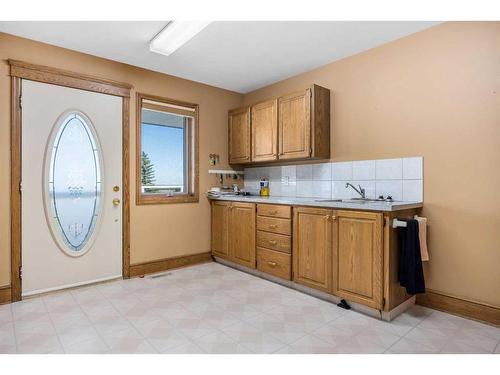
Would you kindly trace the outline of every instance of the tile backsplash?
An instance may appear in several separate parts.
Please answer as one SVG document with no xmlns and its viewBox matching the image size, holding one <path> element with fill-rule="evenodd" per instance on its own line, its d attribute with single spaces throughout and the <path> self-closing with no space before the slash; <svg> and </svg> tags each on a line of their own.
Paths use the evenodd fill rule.
<svg viewBox="0 0 500 375">
<path fill-rule="evenodd" d="M 258 194 L 260 178 L 267 178 L 270 182 L 270 196 L 277 196 L 330 199 L 347 199 L 359 196 L 353 189 L 344 187 L 348 181 L 356 186 L 360 185 L 365 189 L 367 198 L 376 198 L 381 195 L 385 197 L 389 195 L 395 200 L 406 201 L 423 201 L 423 157 L 411 157 L 407 158 L 356 161 L 348 162 L 333 162 L 313 164 L 261 167 L 245 168 L 244 186 L 246 190 L 253 194 Z"/>
</svg>

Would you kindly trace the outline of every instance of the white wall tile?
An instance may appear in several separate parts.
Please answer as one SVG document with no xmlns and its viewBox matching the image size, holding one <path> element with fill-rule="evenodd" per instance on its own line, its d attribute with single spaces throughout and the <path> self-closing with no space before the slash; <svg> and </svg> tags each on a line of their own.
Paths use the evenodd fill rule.
<svg viewBox="0 0 500 375">
<path fill-rule="evenodd" d="M 331 179 L 331 173 L 332 167 L 331 163 L 320 163 L 318 164 L 313 164 L 312 167 L 312 179 L 315 180 L 326 181 L 330 181 Z"/>
<path fill-rule="evenodd" d="M 351 180 L 352 178 L 352 162 L 339 162 L 335 163 L 332 163 L 332 180 L 337 181 L 342 181 Z"/>
<path fill-rule="evenodd" d="M 295 164 L 290 166 L 282 166 L 281 169 L 281 173 L 282 183 L 291 182 L 297 181 L 296 180 L 296 168 Z"/>
<path fill-rule="evenodd" d="M 313 181 L 313 188 L 312 186 L 313 193 L 313 197 L 317 198 L 330 199 L 332 194 L 331 193 L 332 186 L 331 181 Z"/>
<path fill-rule="evenodd" d="M 312 180 L 312 165 L 308 164 L 304 165 L 297 165 L 296 168 L 296 179 L 299 180 Z"/>
<path fill-rule="evenodd" d="M 355 180 L 375 180 L 375 160 L 367 160 L 365 161 L 353 161 L 353 174 L 352 178 Z"/>
<path fill-rule="evenodd" d="M 278 182 L 272 181 L 271 180 L 269 184 L 270 194 L 272 196 L 280 196 L 282 195 L 281 188 L 281 181 L 276 181 Z"/>
<path fill-rule="evenodd" d="M 281 176 L 282 168 L 279 166 L 275 166 L 271 167 L 268 167 L 269 173 L 269 180 L 272 181 L 278 182 L 281 181 Z"/>
<path fill-rule="evenodd" d="M 403 179 L 423 179 L 423 157 L 412 157 L 410 158 L 403 158 Z"/>
<path fill-rule="evenodd" d="M 402 179 L 402 159 L 383 159 L 381 160 L 376 160 L 376 180 L 393 180 Z"/>
<path fill-rule="evenodd" d="M 376 180 L 376 197 L 383 195 L 385 199 L 387 196 L 391 196 L 395 200 L 402 201 L 402 180 Z"/>
<path fill-rule="evenodd" d="M 313 195 L 313 182 L 310 180 L 298 180 L 296 183 L 296 196 L 299 197 L 312 197 Z"/>
<path fill-rule="evenodd" d="M 403 180 L 403 192 L 402 199 L 405 201 L 410 201 L 423 202 L 423 180 Z"/>
<path fill-rule="evenodd" d="M 245 181 L 258 180 L 258 177 L 260 168 L 245 168 L 244 171 L 244 177 Z"/>
<path fill-rule="evenodd" d="M 290 181 L 288 185 L 281 184 L 281 196 L 288 197 L 295 197 L 296 195 L 296 181 L 294 180 L 295 181 Z"/>
</svg>

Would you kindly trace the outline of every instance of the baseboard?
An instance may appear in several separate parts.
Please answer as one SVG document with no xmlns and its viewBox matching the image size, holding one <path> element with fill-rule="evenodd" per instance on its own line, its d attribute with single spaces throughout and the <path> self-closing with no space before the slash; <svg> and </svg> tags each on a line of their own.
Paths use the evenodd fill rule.
<svg viewBox="0 0 500 375">
<path fill-rule="evenodd" d="M 1 286 L 0 289 L 0 304 L 4 304 L 12 302 L 11 293 L 11 286 L 9 285 L 5 286 Z"/>
<path fill-rule="evenodd" d="M 203 253 L 193 254 L 191 255 L 181 256 L 169 258 L 148 262 L 130 265 L 130 277 L 134 277 L 141 276 L 148 274 L 156 273 L 164 271 L 171 269 L 183 267 L 212 261 L 211 252 L 205 252 Z"/>
<path fill-rule="evenodd" d="M 491 305 L 463 299 L 431 290 L 427 290 L 426 294 L 417 295 L 417 304 L 467 318 L 476 320 L 497 326 L 500 326 L 500 307 L 496 307 Z"/>
</svg>

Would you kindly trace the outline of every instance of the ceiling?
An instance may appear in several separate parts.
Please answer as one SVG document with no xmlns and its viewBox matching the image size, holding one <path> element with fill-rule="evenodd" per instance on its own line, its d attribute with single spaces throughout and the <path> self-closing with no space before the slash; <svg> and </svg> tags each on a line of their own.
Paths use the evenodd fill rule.
<svg viewBox="0 0 500 375">
<path fill-rule="evenodd" d="M 439 22 L 387 21 L 214 21 L 169 57 L 149 52 L 149 41 L 166 25 L 168 21 L 90 21 L 68 22 L 44 21 L 40 22 L 18 21 L 0 21 L 0 31 L 117 61 L 239 92 L 245 93 L 388 42 L 433 26 Z"/>
</svg>

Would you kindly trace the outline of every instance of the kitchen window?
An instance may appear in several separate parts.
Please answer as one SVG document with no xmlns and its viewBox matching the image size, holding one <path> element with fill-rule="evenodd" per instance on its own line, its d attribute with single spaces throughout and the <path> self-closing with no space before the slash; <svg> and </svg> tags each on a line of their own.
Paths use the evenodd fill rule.
<svg viewBox="0 0 500 375">
<path fill-rule="evenodd" d="M 136 204 L 186 203 L 198 201 L 198 105 L 142 94 L 137 94 L 137 141 L 136 164 Z"/>
</svg>

